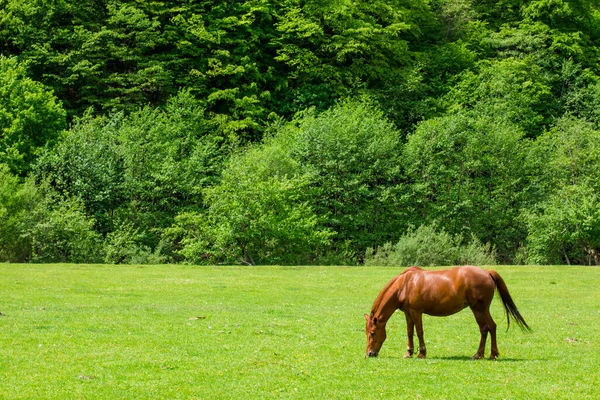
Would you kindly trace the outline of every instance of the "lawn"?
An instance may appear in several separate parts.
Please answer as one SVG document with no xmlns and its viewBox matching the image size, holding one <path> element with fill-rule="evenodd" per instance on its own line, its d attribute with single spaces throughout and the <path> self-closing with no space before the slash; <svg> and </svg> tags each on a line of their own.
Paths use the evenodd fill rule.
<svg viewBox="0 0 600 400">
<path fill-rule="evenodd" d="M 388 339 L 377 359 L 365 359 L 364 317 L 381 287 L 402 269 L 396 268 L 352 267 L 212 267 L 166 266 L 0 265 L 0 367 L 0 399 L 238 399 L 291 398 L 313 399 L 392 398 L 415 399 L 571 398 L 575 399 L 594 398 L 600 385 L 600 267 L 498 267 L 520 311 L 535 333 L 525 334 L 513 325 L 506 333 L 506 318 L 497 294 L 492 304 L 492 313 L 498 325 L 499 360 L 470 361 L 479 341 L 479 331 L 469 309 L 448 318 L 423 317 L 428 359 L 402 359 L 406 347 L 405 320 L 399 313 L 388 322 Z"/>
</svg>

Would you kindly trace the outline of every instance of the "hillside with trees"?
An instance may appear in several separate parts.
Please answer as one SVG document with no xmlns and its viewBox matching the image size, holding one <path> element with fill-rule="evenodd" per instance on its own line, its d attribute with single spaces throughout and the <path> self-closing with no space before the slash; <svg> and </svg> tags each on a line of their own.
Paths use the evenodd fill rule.
<svg viewBox="0 0 600 400">
<path fill-rule="evenodd" d="M 315 0 L 181 1 L 106 0 L 89 2 L 69 0 L 37 1 L 0 0 L 0 262 L 323 264 L 454 264 L 459 263 L 600 264 L 600 0 L 374 0 Z"/>
</svg>

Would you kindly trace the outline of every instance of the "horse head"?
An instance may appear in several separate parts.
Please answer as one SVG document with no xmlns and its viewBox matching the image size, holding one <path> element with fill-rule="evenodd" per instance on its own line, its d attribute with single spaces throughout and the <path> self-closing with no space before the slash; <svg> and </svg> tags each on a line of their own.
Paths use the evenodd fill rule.
<svg viewBox="0 0 600 400">
<path fill-rule="evenodd" d="M 385 328 L 386 322 L 373 316 L 373 314 L 369 315 L 365 314 L 364 316 L 366 321 L 366 329 L 365 327 L 367 341 L 366 356 L 371 357 L 377 357 L 380 350 L 383 344 L 386 339 L 386 330 Z"/>
</svg>

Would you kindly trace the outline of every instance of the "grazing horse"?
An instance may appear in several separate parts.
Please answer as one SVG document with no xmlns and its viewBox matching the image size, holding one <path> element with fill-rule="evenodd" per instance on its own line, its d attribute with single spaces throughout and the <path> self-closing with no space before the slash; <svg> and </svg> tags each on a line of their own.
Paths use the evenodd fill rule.
<svg viewBox="0 0 600 400">
<path fill-rule="evenodd" d="M 479 326 L 481 337 L 478 350 L 472 358 L 477 359 L 483 358 L 488 331 L 491 335 L 491 352 L 490 359 L 495 359 L 499 354 L 496 341 L 496 325 L 490 314 L 489 308 L 496 288 L 499 293 L 505 309 L 509 327 L 511 316 L 522 330 L 531 331 L 515 305 L 502 278 L 496 271 L 489 271 L 473 266 L 463 266 L 450 269 L 426 271 L 416 267 L 410 267 L 387 283 L 378 295 L 373 304 L 370 315 L 365 314 L 367 343 L 366 356 L 371 357 L 377 356 L 386 338 L 386 322 L 398 308 L 404 312 L 407 324 L 408 344 L 405 358 L 412 357 L 414 351 L 413 336 L 415 325 L 419 342 L 419 358 L 426 358 L 426 348 L 423 336 L 422 314 L 437 316 L 448 316 L 470 307 Z"/>
</svg>

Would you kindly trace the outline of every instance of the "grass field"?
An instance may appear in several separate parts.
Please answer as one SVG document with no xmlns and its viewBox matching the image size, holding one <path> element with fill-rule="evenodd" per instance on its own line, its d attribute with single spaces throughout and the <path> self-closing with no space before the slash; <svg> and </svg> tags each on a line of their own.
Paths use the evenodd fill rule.
<svg viewBox="0 0 600 400">
<path fill-rule="evenodd" d="M 506 320 L 497 294 L 491 312 L 499 326 L 498 341 L 501 359 L 471 361 L 480 335 L 469 309 L 447 318 L 423 317 L 428 359 L 402 359 L 406 344 L 405 321 L 399 313 L 388 322 L 388 339 L 377 359 L 365 359 L 364 316 L 381 287 L 401 270 L 397 268 L 349 267 L 227 267 L 28 265 L 0 264 L 0 333 L 0 399 L 148 399 L 379 398 L 516 399 L 598 398 L 600 383 L 600 268 L 570 267 L 497 267 L 534 334 L 525 334 L 514 326 L 506 333 Z"/>
</svg>

